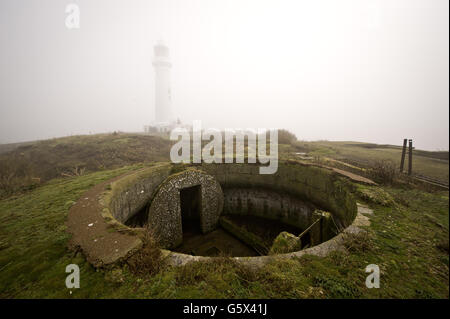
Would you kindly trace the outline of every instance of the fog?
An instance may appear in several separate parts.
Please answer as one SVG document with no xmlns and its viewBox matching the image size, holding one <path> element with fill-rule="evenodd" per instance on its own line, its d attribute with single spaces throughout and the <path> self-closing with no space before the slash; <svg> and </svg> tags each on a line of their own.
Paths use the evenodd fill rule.
<svg viewBox="0 0 450 319">
<path fill-rule="evenodd" d="M 449 9 L 447 0 L 314 1 L 254 0 L 94 0 L 1 0 L 0 5 L 0 144 L 62 136 L 116 131 L 140 131 L 154 119 L 154 72 L 152 64 L 153 46 L 162 38 L 170 49 L 173 111 L 185 124 L 200 119 L 204 128 L 286 128 L 303 140 L 348 140 L 380 143 L 401 144 L 404 138 L 413 138 L 415 147 L 429 150 L 448 149 L 449 141 Z M 80 29 L 66 28 L 66 5 L 72 2 L 78 4 L 80 11 Z"/>
</svg>

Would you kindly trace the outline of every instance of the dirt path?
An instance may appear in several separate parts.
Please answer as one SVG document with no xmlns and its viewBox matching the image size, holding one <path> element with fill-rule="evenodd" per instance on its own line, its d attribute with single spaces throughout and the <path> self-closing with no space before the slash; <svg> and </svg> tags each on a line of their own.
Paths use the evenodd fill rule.
<svg viewBox="0 0 450 319">
<path fill-rule="evenodd" d="M 375 182 L 369 179 L 359 175 L 340 169 L 331 167 L 324 166 L 326 167 L 330 169 L 331 169 L 337 173 L 349 178 L 354 181 L 363 183 L 371 185 L 377 185 Z"/>
<path fill-rule="evenodd" d="M 82 195 L 74 205 L 70 208 L 66 224 L 68 232 L 73 235 L 69 242 L 69 247 L 73 249 L 81 249 L 87 260 L 96 267 L 106 266 L 127 257 L 142 245 L 142 241 L 136 236 L 131 235 L 113 230 L 101 215 L 103 208 L 99 201 L 100 197 L 108 184 L 131 173 L 127 173 L 99 184 L 95 186 Z"/>
</svg>

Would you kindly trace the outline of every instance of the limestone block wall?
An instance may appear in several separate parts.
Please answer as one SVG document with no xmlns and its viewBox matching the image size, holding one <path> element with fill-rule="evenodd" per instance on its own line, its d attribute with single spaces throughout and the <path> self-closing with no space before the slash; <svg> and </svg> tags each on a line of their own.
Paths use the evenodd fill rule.
<svg viewBox="0 0 450 319">
<path fill-rule="evenodd" d="M 162 183 L 153 199 L 148 211 L 148 226 L 156 237 L 161 246 L 167 248 L 172 248 L 177 246 L 182 243 L 183 236 L 180 197 L 180 190 L 184 188 L 200 185 L 201 191 L 201 200 L 200 227 L 203 233 L 210 232 L 216 228 L 223 208 L 223 195 L 221 187 L 214 177 L 198 169 L 189 169 L 178 173 L 174 174 L 169 177 Z"/>
</svg>

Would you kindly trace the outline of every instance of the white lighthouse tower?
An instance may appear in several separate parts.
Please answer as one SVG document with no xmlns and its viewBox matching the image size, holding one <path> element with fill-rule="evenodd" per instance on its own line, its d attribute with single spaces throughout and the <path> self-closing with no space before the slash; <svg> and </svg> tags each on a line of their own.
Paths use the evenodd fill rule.
<svg viewBox="0 0 450 319">
<path fill-rule="evenodd" d="M 172 121 L 171 106 L 171 98 L 170 75 L 171 63 L 169 59 L 169 48 L 162 43 L 160 40 L 154 48 L 154 55 L 153 64 L 155 71 L 155 122 L 160 123 L 166 122 L 168 123 Z"/>
<path fill-rule="evenodd" d="M 160 40 L 154 47 L 154 52 L 153 65 L 155 72 L 155 121 L 150 125 L 144 128 L 147 133 L 158 132 L 169 132 L 172 128 L 176 126 L 176 122 L 172 113 L 171 106 L 171 95 L 170 76 L 170 72 L 172 65 L 169 58 L 169 48 Z"/>
</svg>

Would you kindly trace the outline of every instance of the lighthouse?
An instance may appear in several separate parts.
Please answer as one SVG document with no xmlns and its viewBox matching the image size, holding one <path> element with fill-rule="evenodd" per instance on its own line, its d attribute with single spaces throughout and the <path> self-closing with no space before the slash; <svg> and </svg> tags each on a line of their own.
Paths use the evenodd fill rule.
<svg viewBox="0 0 450 319">
<path fill-rule="evenodd" d="M 155 76 L 155 94 L 154 115 L 155 113 L 154 121 L 149 125 L 144 125 L 144 131 L 148 133 L 154 133 L 158 132 L 167 133 L 177 125 L 171 109 L 171 96 L 170 73 L 172 65 L 169 58 L 169 48 L 160 40 L 154 47 L 154 54 L 152 64 L 154 68 Z"/>
<path fill-rule="evenodd" d="M 151 134 L 154 133 L 162 133 L 166 134 L 176 127 L 188 127 L 190 126 L 183 125 L 179 119 L 177 120 L 172 112 L 171 105 L 171 86 L 170 73 L 172 65 L 169 56 L 169 48 L 160 40 L 154 47 L 154 54 L 152 64 L 154 68 L 155 76 L 155 97 L 154 112 L 155 116 L 150 125 L 144 125 L 144 132 Z"/>
<path fill-rule="evenodd" d="M 155 73 L 155 121 L 159 124 L 167 123 L 168 124 L 173 121 L 171 110 L 171 96 L 170 77 L 171 63 L 169 57 L 169 48 L 160 41 L 154 47 L 154 54 L 153 65 Z"/>
</svg>

